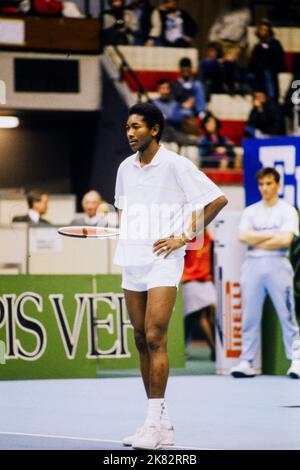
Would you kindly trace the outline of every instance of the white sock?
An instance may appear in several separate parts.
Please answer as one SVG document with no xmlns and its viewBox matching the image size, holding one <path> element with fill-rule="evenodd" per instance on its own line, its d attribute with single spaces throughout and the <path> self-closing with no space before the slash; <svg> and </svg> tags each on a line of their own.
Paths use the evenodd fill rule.
<svg viewBox="0 0 300 470">
<path fill-rule="evenodd" d="M 148 402 L 148 406 L 147 415 L 146 419 L 145 424 L 150 425 L 160 426 L 163 410 L 164 399 L 149 399 Z"/>
<path fill-rule="evenodd" d="M 164 400 L 163 407 L 163 411 L 162 415 L 161 422 L 164 427 L 165 428 L 169 429 L 172 428 L 172 425 L 168 410 L 168 408 L 166 400 Z"/>
</svg>

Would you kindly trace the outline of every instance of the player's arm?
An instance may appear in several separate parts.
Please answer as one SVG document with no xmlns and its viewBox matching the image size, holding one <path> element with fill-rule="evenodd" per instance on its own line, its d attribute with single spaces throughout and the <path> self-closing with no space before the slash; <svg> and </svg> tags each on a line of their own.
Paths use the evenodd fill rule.
<svg viewBox="0 0 300 470">
<path fill-rule="evenodd" d="M 269 250 L 272 250 L 289 248 L 294 238 L 294 234 L 291 232 L 279 232 L 274 234 L 271 238 L 256 245 L 257 249 L 258 248 Z"/>
<path fill-rule="evenodd" d="M 264 233 L 251 229 L 240 228 L 238 232 L 238 240 L 242 243 L 257 247 L 258 244 L 265 242 L 271 239 L 272 238 L 272 234 L 264 232 Z"/>
<path fill-rule="evenodd" d="M 198 210 L 193 211 L 191 215 L 191 222 L 186 232 L 182 234 L 180 238 L 176 238 L 172 237 L 167 239 L 161 239 L 156 241 L 153 246 L 154 247 L 153 251 L 158 255 L 165 253 L 164 259 L 173 251 L 180 248 L 188 243 L 192 239 L 200 233 L 216 216 L 227 203 L 228 202 L 225 196 L 221 196 L 205 206 L 205 207 L 203 212 L 203 208 Z"/>
<path fill-rule="evenodd" d="M 182 237 L 186 237 L 186 242 L 192 239 L 196 236 L 212 221 L 228 202 L 227 198 L 225 196 L 221 196 L 204 207 L 204 214 L 202 209 L 197 211 L 197 210 L 192 213 L 192 219 L 191 223 L 186 232 Z"/>
<path fill-rule="evenodd" d="M 214 220 L 218 213 L 227 205 L 228 201 L 226 197 L 225 196 L 221 196 L 204 207 L 204 227 L 205 227 L 213 220 Z"/>
</svg>

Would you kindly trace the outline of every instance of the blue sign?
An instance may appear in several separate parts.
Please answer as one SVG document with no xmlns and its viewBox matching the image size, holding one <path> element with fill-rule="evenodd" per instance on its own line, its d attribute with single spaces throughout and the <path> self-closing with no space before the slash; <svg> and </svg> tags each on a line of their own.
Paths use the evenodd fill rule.
<svg viewBox="0 0 300 470">
<path fill-rule="evenodd" d="M 258 202 L 261 198 L 258 188 L 255 174 L 263 167 L 274 167 L 281 174 L 281 184 L 280 197 L 284 198 L 287 202 L 300 209 L 300 137 L 273 137 L 275 138 L 257 139 L 245 139 L 243 143 L 244 153 L 244 181 L 246 201 L 246 206 Z"/>
</svg>

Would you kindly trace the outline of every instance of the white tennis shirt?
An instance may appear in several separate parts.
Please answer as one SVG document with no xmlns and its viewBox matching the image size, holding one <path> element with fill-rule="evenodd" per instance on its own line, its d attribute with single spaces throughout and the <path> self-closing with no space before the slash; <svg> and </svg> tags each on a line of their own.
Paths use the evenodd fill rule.
<svg viewBox="0 0 300 470">
<path fill-rule="evenodd" d="M 114 259 L 114 263 L 121 266 L 138 266 L 152 263 L 158 257 L 153 252 L 153 244 L 156 240 L 173 235 L 179 235 L 187 229 L 192 211 L 205 206 L 223 195 L 222 191 L 202 172 L 197 169 L 188 159 L 166 149 L 161 145 L 158 151 L 150 163 L 141 167 L 138 152 L 127 158 L 120 164 L 117 175 L 115 194 L 115 206 L 122 211 L 120 235 Z M 182 258 L 185 253 L 185 246 L 169 254 L 169 258 Z"/>
<path fill-rule="evenodd" d="M 264 205 L 262 201 L 248 206 L 243 212 L 241 220 L 239 225 L 239 229 L 251 229 L 259 232 L 262 234 L 266 233 L 274 234 L 277 232 L 290 232 L 299 237 L 299 219 L 296 209 L 285 201 L 280 199 L 274 206 L 268 207 Z M 279 256 L 287 256 L 289 250 L 284 248 L 282 249 L 266 250 L 258 248 L 254 246 L 248 246 L 247 257 L 257 257 L 266 256 L 270 257 Z"/>
</svg>

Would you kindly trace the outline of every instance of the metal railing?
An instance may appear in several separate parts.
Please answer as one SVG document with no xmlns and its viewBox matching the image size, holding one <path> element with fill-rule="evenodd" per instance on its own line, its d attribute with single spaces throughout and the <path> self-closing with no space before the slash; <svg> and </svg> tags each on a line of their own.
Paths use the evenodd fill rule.
<svg viewBox="0 0 300 470">
<path fill-rule="evenodd" d="M 137 89 L 138 97 L 138 102 L 142 101 L 142 97 L 145 97 L 146 101 L 151 101 L 151 99 L 147 91 L 137 75 L 131 67 L 117 45 L 112 45 L 121 62 L 120 69 L 120 81 L 124 81 L 124 76 L 127 71 L 130 76 L 130 77 L 134 82 Z"/>
</svg>

